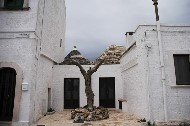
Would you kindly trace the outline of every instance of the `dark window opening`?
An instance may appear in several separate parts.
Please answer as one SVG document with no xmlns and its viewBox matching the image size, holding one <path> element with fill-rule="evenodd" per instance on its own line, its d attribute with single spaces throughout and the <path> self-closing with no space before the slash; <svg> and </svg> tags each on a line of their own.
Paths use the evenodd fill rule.
<svg viewBox="0 0 190 126">
<path fill-rule="evenodd" d="M 23 6 L 24 0 L 5 0 L 4 2 L 4 6 L 7 10 L 8 9 L 14 10 L 23 9 Z"/>
<path fill-rule="evenodd" d="M 119 101 L 119 109 L 123 110 L 122 109 L 122 101 Z"/>
<path fill-rule="evenodd" d="M 115 108 L 115 77 L 103 77 L 99 78 L 99 105 L 107 108 Z"/>
<path fill-rule="evenodd" d="M 173 55 L 174 59 L 175 70 L 176 80 L 176 84 L 179 85 L 190 85 L 190 55 L 188 54 L 175 54 Z"/>
<path fill-rule="evenodd" d="M 74 109 L 79 107 L 79 78 L 65 78 L 64 81 L 64 109 Z"/>
<path fill-rule="evenodd" d="M 62 45 L 62 39 L 60 39 L 60 48 Z"/>
</svg>

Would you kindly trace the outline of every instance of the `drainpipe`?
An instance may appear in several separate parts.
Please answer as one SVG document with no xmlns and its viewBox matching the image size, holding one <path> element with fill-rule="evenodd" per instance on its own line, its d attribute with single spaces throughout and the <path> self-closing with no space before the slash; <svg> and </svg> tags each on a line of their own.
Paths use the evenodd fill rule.
<svg viewBox="0 0 190 126">
<path fill-rule="evenodd" d="M 162 43 L 161 39 L 160 24 L 158 20 L 157 22 L 157 30 L 158 38 L 159 50 L 160 58 L 161 72 L 161 79 L 163 86 L 163 96 L 164 110 L 164 120 L 167 121 L 168 120 L 167 115 L 167 110 L 166 95 L 166 87 L 165 80 L 166 82 L 165 73 L 165 68 L 164 61 Z"/>
<path fill-rule="evenodd" d="M 161 39 L 160 25 L 159 21 L 158 8 L 158 0 L 151 0 L 155 3 L 153 4 L 155 7 L 156 21 L 157 29 L 157 33 L 159 48 L 159 54 L 161 69 L 161 79 L 163 87 L 163 96 L 164 112 L 164 120 L 166 121 L 168 120 L 167 113 L 167 108 L 166 99 L 167 101 L 166 96 L 166 91 L 165 78 L 166 80 L 165 75 L 165 67 L 164 62 L 163 51 L 163 47 Z"/>
<path fill-rule="evenodd" d="M 150 43 L 148 43 L 144 46 L 146 47 L 147 55 L 147 85 L 148 91 L 147 89 L 147 94 L 148 98 L 147 96 L 148 110 L 148 121 L 149 119 L 152 123 L 153 122 L 152 118 L 151 114 L 152 116 L 151 105 L 151 93 L 152 95 L 151 90 L 150 78 L 150 74 L 149 59 L 149 54 L 151 50 L 152 46 Z"/>
</svg>

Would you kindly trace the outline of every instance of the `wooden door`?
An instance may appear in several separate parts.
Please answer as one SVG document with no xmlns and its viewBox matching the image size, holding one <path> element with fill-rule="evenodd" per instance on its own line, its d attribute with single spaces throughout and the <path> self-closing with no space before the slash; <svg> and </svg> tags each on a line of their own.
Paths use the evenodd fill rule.
<svg viewBox="0 0 190 126">
<path fill-rule="evenodd" d="M 105 78 L 99 78 L 99 102 L 100 106 L 106 107 L 107 108 L 115 108 L 115 78 L 113 77 L 107 77 Z"/>
<path fill-rule="evenodd" d="M 64 108 L 67 109 L 74 109 L 79 107 L 79 78 L 65 78 L 64 81 Z"/>
<path fill-rule="evenodd" d="M 1 69 L 0 70 L 0 121 L 12 121 L 13 114 L 14 102 L 15 93 L 16 79 L 16 71 L 14 69 L 10 68 L 3 68 Z"/>
</svg>

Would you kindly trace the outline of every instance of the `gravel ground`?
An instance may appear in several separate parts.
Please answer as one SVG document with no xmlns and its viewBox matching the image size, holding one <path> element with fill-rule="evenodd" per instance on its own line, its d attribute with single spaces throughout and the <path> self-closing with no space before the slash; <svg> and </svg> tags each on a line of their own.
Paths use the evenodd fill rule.
<svg viewBox="0 0 190 126">
<path fill-rule="evenodd" d="M 32 125 L 34 126 L 38 125 L 53 126 L 147 126 L 143 123 L 136 122 L 139 120 L 134 116 L 128 114 L 124 112 L 120 112 L 113 110 L 111 110 L 109 111 L 110 115 L 109 114 L 110 118 L 109 119 L 98 121 L 86 122 L 86 121 L 83 123 L 73 123 L 73 121 L 74 120 L 70 119 L 70 111 L 68 110 L 66 110 L 62 112 L 57 112 L 51 115 L 47 115 L 40 119 L 37 123 L 38 124 Z"/>
</svg>

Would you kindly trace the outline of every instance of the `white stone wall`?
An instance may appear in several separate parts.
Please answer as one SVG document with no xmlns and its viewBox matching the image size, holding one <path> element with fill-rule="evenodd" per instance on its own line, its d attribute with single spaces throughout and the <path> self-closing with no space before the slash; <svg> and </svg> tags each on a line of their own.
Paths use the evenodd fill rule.
<svg viewBox="0 0 190 126">
<path fill-rule="evenodd" d="M 118 99 L 124 98 L 123 97 L 123 87 L 122 83 L 121 72 L 120 65 L 103 65 L 97 70 L 98 71 L 94 73 L 92 77 L 92 88 L 94 91 L 95 96 L 94 101 L 95 106 L 99 106 L 99 78 L 102 77 L 115 77 L 115 104 L 117 109 L 119 109 L 119 104 Z"/>
<path fill-rule="evenodd" d="M 48 88 L 51 88 L 52 80 L 52 69 L 54 62 L 59 62 L 63 61 L 64 53 L 63 55 L 64 50 L 65 28 L 65 20 L 66 16 L 65 5 L 65 0 L 58 0 L 54 1 L 50 0 L 29 0 L 29 10 L 9 11 L 5 11 L 1 10 L 0 13 L 0 62 L 13 62 L 19 65 L 23 72 L 23 82 L 29 84 L 29 91 L 22 91 L 20 106 L 20 111 L 19 122 L 14 122 L 14 125 L 21 125 L 26 123 L 26 125 L 36 121 L 47 111 L 48 93 Z M 61 48 L 60 45 L 60 40 L 62 39 Z"/>
<path fill-rule="evenodd" d="M 150 118 L 150 100 L 149 95 L 150 93 L 148 89 L 149 87 L 148 83 L 149 77 L 148 71 L 149 71 L 147 64 L 148 66 L 147 54 L 148 56 L 146 45 L 147 45 L 146 40 L 146 31 L 151 30 L 157 28 L 154 26 L 150 25 L 149 27 L 145 26 L 141 25 L 143 26 L 138 26 L 138 27 L 132 37 L 130 35 L 129 37 L 135 39 L 128 43 L 127 46 L 128 51 L 121 59 L 121 68 L 123 81 L 124 97 L 127 101 L 124 106 L 124 110 L 141 118 L 145 118 L 149 120 Z"/>
<path fill-rule="evenodd" d="M 29 117 L 30 107 L 33 107 L 31 106 L 30 105 L 30 95 L 32 90 L 31 90 L 35 84 L 35 75 L 35 66 L 35 46 L 36 48 L 35 43 L 36 45 L 35 39 L 17 38 L 14 39 L 0 39 L 0 62 L 13 62 L 17 64 L 21 67 L 23 74 L 23 82 L 29 84 L 29 90 L 27 91 L 22 91 L 21 99 L 20 104 L 19 121 L 22 122 L 29 122 Z"/>
<path fill-rule="evenodd" d="M 190 26 L 186 27 L 167 27 L 163 30 L 168 29 L 168 31 L 163 31 L 162 34 L 162 40 L 164 43 L 164 57 L 166 69 L 165 70 L 166 76 L 166 80 L 167 100 L 167 109 L 168 119 L 171 120 L 178 120 L 189 119 L 190 117 L 190 86 L 185 85 L 183 86 L 176 85 L 175 69 L 174 65 L 173 54 L 190 54 Z"/>
<path fill-rule="evenodd" d="M 147 85 L 147 75 L 146 70 L 147 72 L 146 61 L 146 51 L 144 41 L 142 44 L 141 40 L 137 41 L 136 40 L 136 45 L 133 45 L 129 51 L 125 54 L 121 60 L 121 68 L 123 83 L 123 91 L 124 99 L 128 100 L 126 101 L 128 102 L 124 104 L 123 109 L 123 110 L 128 112 L 129 114 L 133 114 L 141 118 L 148 118 L 148 112 Z"/>
<path fill-rule="evenodd" d="M 64 45 L 65 36 L 66 22 L 65 24 L 66 18 L 66 12 L 65 1 L 63 0 L 58 0 L 54 1 L 50 0 L 46 0 L 42 5 L 44 5 L 42 9 L 43 10 L 42 13 L 44 14 L 42 20 L 42 31 L 41 35 L 42 39 L 41 44 L 41 54 L 45 55 L 49 57 L 55 61 L 59 63 L 63 61 L 64 59 L 64 49 L 65 43 Z"/>
<path fill-rule="evenodd" d="M 166 106 L 167 106 L 166 110 L 164 109 L 164 94 L 163 85 L 161 79 L 161 72 L 158 42 L 157 39 L 157 32 L 155 26 L 139 26 L 136 31 L 134 35 L 134 39 L 136 42 L 136 48 L 132 48 L 121 60 L 121 66 L 127 66 L 128 60 L 137 55 L 137 65 L 135 65 L 131 68 L 126 70 L 122 73 L 124 84 L 124 97 L 126 97 L 128 101 L 127 103 L 128 111 L 141 117 L 143 116 L 149 120 L 160 121 L 164 121 L 166 115 L 167 118 L 168 116 L 168 120 L 180 120 L 189 119 L 190 114 L 189 109 L 190 111 L 190 102 L 188 102 L 190 97 L 190 90 L 189 86 L 177 86 L 176 83 L 174 63 L 173 58 L 173 54 L 190 54 L 190 26 L 167 26 L 161 25 L 161 38 L 163 45 L 164 59 L 166 79 Z M 142 90 L 143 88 L 139 85 L 134 85 L 140 78 L 144 86 L 144 97 L 139 103 L 145 105 L 145 101 L 147 104 L 147 115 L 140 112 L 146 113 L 144 107 L 142 111 L 131 111 L 138 109 L 143 107 L 132 104 L 131 103 L 132 98 L 137 97 L 138 102 L 138 98 L 142 98 Z M 136 89 L 141 89 L 135 94 L 133 90 L 127 90 L 131 88 Z M 148 50 L 146 45 L 151 48 Z M 165 110 L 167 115 L 163 114 Z M 135 95 L 137 96 L 130 97 L 131 95 Z M 145 96 L 145 91 L 147 93 Z M 133 53 L 133 55 L 130 54 Z"/>
<path fill-rule="evenodd" d="M 40 0 L 29 0 L 29 5 L 30 9 L 28 10 L 11 11 L 5 11 L 1 10 L 0 13 L 0 32 L 12 32 L 35 31 L 36 25 L 37 16 L 38 2 Z"/>
<path fill-rule="evenodd" d="M 37 78 L 35 88 L 35 93 L 33 94 L 34 98 L 34 102 L 35 108 L 34 106 L 35 113 L 33 114 L 35 118 L 33 119 L 37 120 L 41 117 L 47 112 L 48 108 L 48 88 L 51 88 L 52 86 L 53 74 L 52 76 L 53 70 L 53 62 L 49 60 L 45 57 L 41 56 L 38 61 L 37 64 Z M 32 110 L 31 111 L 32 113 Z"/>
<path fill-rule="evenodd" d="M 53 69 L 53 83 L 52 87 L 53 101 L 53 107 L 54 107 L 56 111 L 62 111 L 64 108 L 64 85 L 64 78 L 79 78 L 80 80 L 80 88 L 79 86 L 80 93 L 80 97 L 79 95 L 80 101 L 80 105 L 81 107 L 87 104 L 86 101 L 85 87 L 84 83 L 84 79 L 78 67 L 73 65 L 55 65 Z M 120 65 L 101 65 L 99 69 L 92 75 L 92 89 L 94 92 L 95 96 L 94 100 L 94 104 L 95 106 L 99 106 L 99 77 L 115 77 L 115 98 L 116 108 L 118 108 L 118 100 L 119 98 L 123 98 L 122 83 L 120 68 Z M 87 70 L 90 66 L 88 65 L 84 65 L 86 66 L 82 66 Z"/>
<path fill-rule="evenodd" d="M 22 91 L 21 94 L 20 108 L 19 117 L 19 122 L 18 124 L 30 122 L 31 123 L 39 119 L 44 113 L 45 112 L 47 112 L 48 92 L 48 88 L 51 88 L 52 80 L 52 73 L 53 61 L 50 60 L 45 57 L 41 56 L 40 55 L 37 59 L 36 50 L 36 44 L 37 42 L 35 38 L 17 38 L 12 39 L 0 39 L 1 44 L 0 47 L 0 62 L 12 62 L 17 64 L 21 67 L 23 74 L 23 83 L 28 83 L 29 87 L 28 91 Z"/>
<path fill-rule="evenodd" d="M 151 119 L 157 121 L 162 121 L 164 120 L 164 116 L 168 117 L 168 120 L 178 120 L 189 119 L 190 114 L 189 107 L 190 105 L 188 101 L 190 100 L 190 92 L 189 94 L 190 88 L 187 86 L 176 86 L 175 70 L 173 58 L 173 54 L 190 54 L 190 42 L 189 38 L 190 34 L 190 27 L 170 26 L 165 26 L 161 27 L 161 38 L 163 45 L 164 58 L 166 79 L 166 96 L 165 96 L 164 96 L 163 85 L 161 79 L 161 73 L 159 55 L 158 45 L 157 38 L 157 32 L 155 31 L 147 31 L 146 34 L 147 34 L 145 39 L 146 43 L 151 43 L 152 47 L 149 54 L 149 59 L 150 78 L 149 82 L 151 85 L 151 91 L 150 89 L 151 97 L 150 95 L 151 101 L 151 112 L 150 110 Z M 167 97 L 166 98 L 166 106 L 167 106 L 166 110 L 164 110 L 164 104 L 163 103 L 164 97 Z M 164 115 L 164 111 L 168 114 Z M 177 88 L 172 88 L 175 87 Z M 181 92 L 183 93 L 178 93 Z"/>
<path fill-rule="evenodd" d="M 39 58 L 37 64 L 37 80 L 35 90 L 36 90 L 34 99 L 35 111 L 34 116 L 35 114 L 35 120 L 39 119 L 46 111 L 47 113 L 48 105 L 48 88 L 51 88 L 52 80 L 53 80 L 52 75 L 52 70 L 54 62 L 60 62 L 64 60 L 64 53 L 63 55 L 64 50 L 65 28 L 66 15 L 65 1 L 63 0 L 51 1 L 53 0 L 40 0 L 38 4 L 37 24 L 36 27 L 36 34 L 38 38 L 37 40 L 38 44 L 37 50 L 38 52 L 37 57 Z"/>
<path fill-rule="evenodd" d="M 148 76 L 147 85 L 149 85 L 147 89 L 149 92 L 149 97 L 150 101 L 149 105 L 150 111 L 149 109 L 150 120 L 159 121 L 164 121 L 164 107 L 163 100 L 164 102 L 163 91 L 163 85 L 161 81 L 161 71 L 159 54 L 157 36 L 157 32 L 155 31 L 146 31 L 146 35 L 145 42 L 150 45 L 151 45 L 151 48 L 149 50 L 148 57 L 146 58 L 147 62 L 147 67 L 148 71 L 147 76 Z"/>
</svg>

